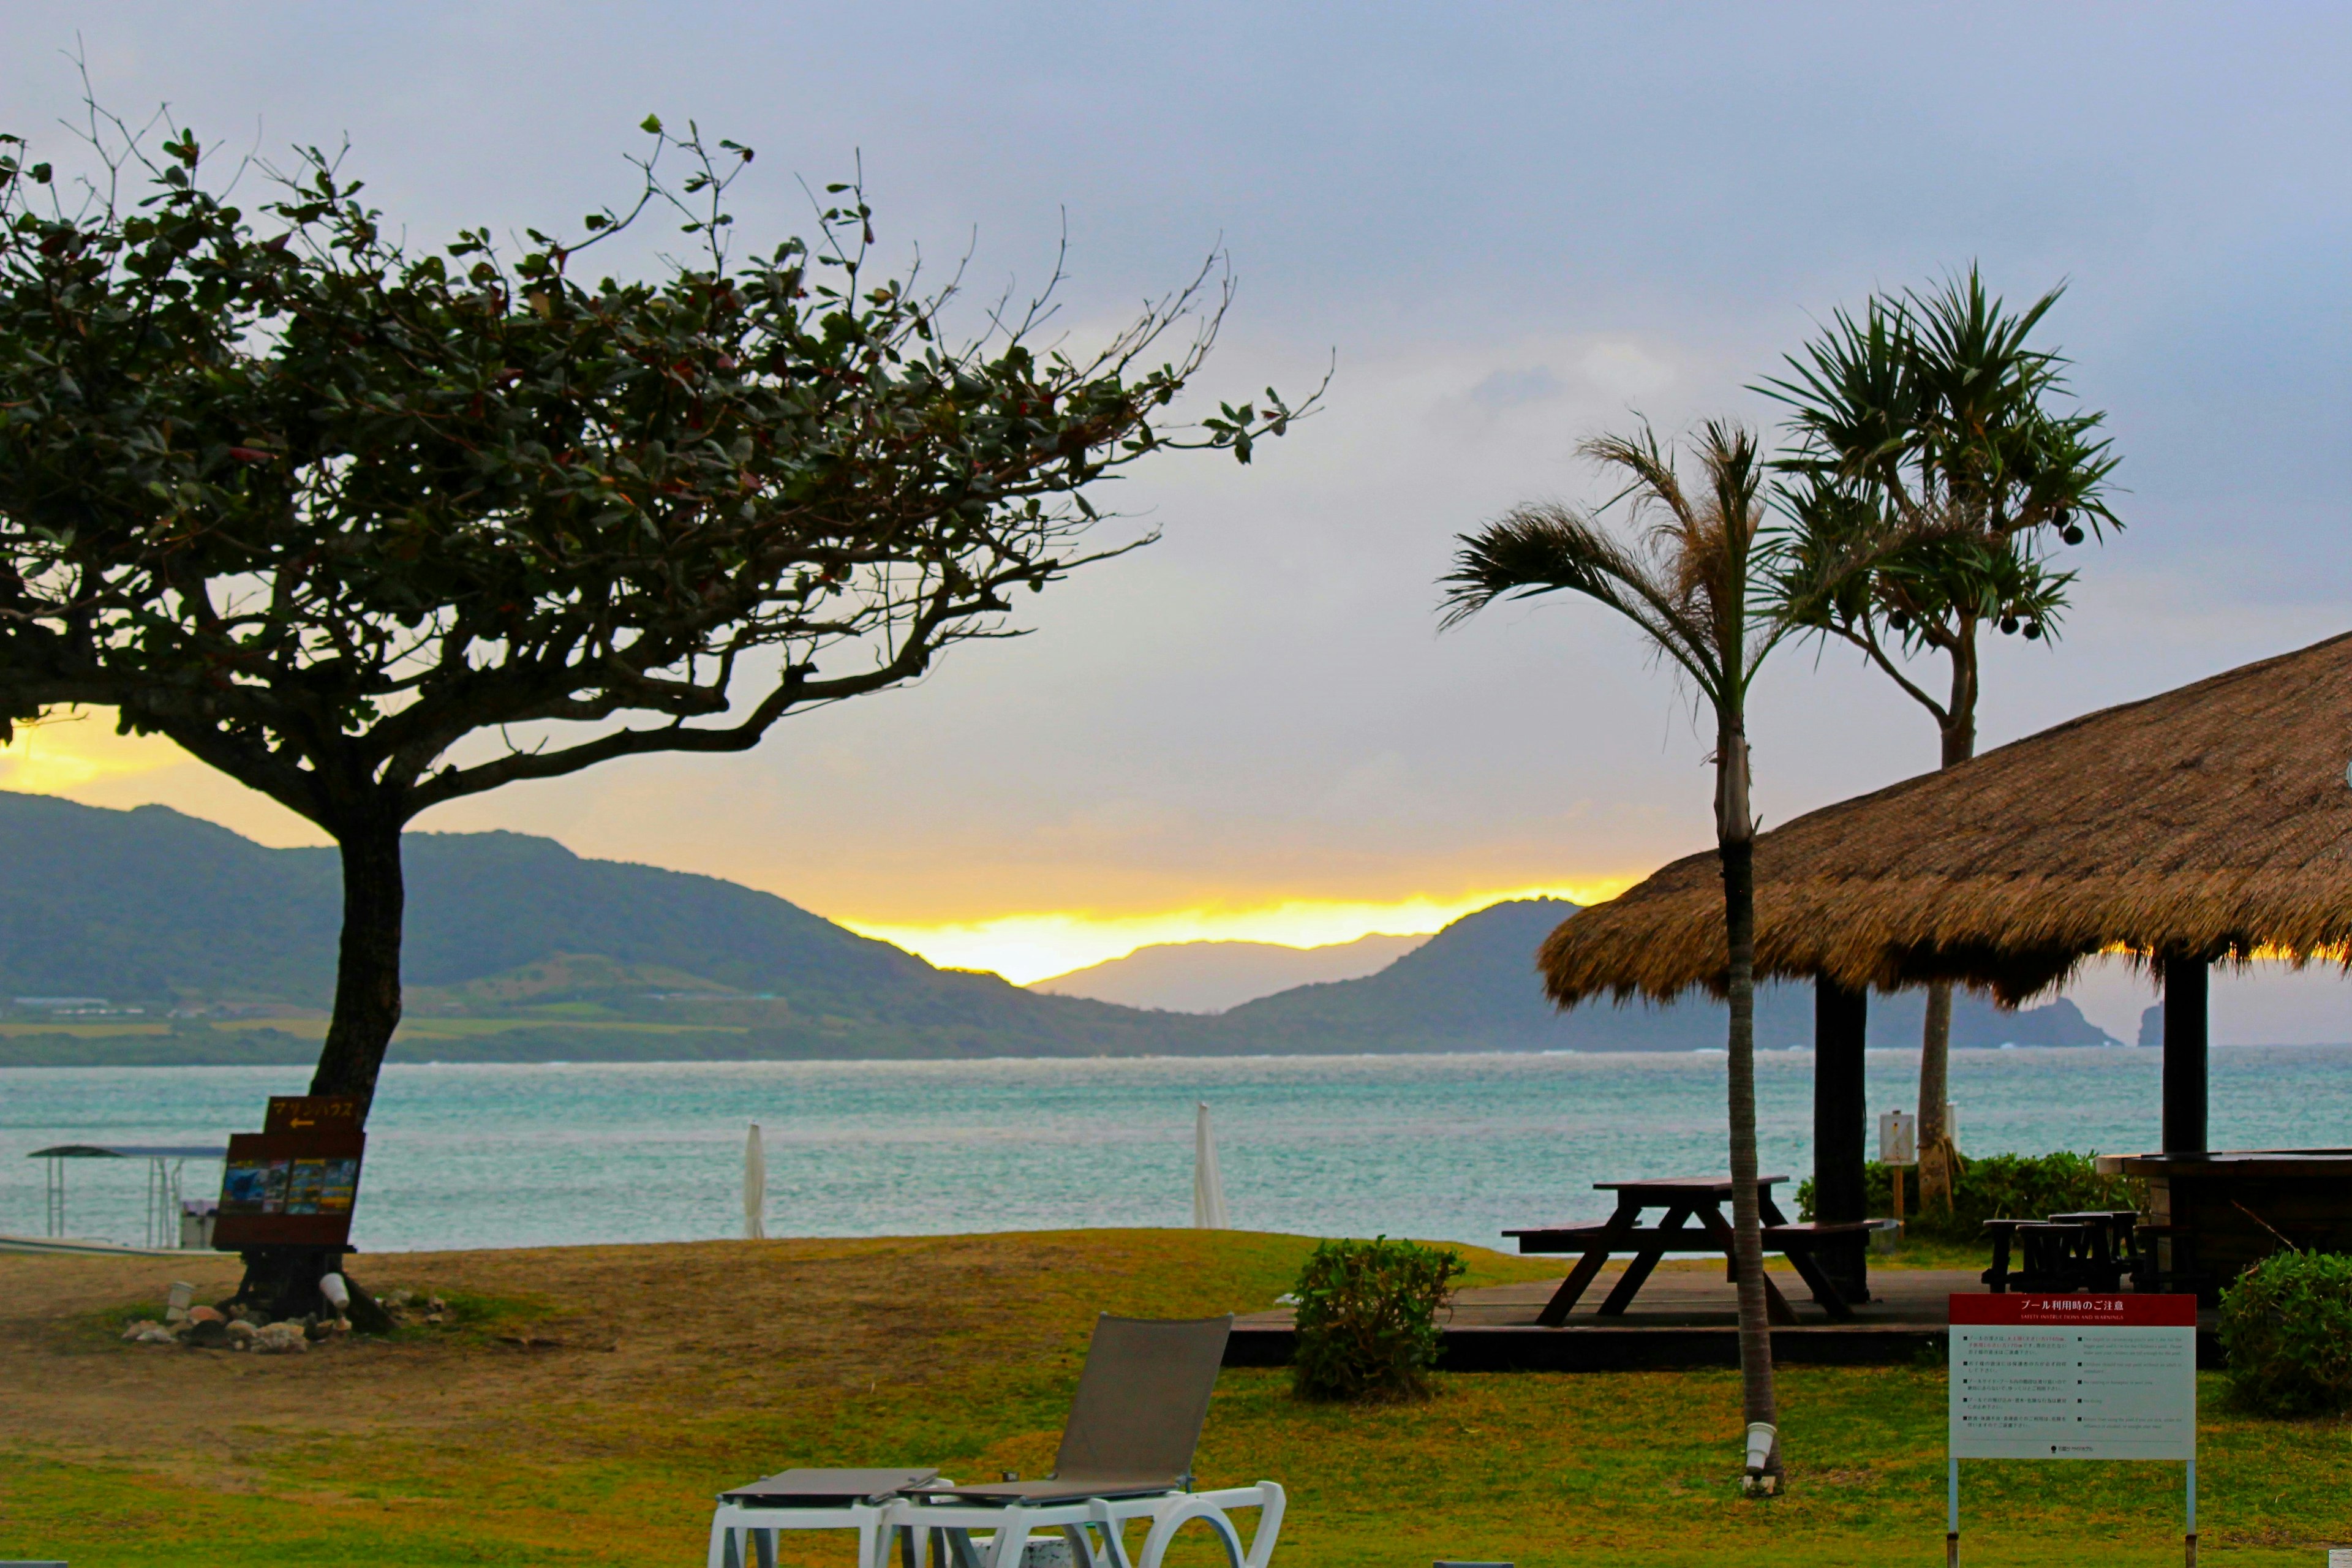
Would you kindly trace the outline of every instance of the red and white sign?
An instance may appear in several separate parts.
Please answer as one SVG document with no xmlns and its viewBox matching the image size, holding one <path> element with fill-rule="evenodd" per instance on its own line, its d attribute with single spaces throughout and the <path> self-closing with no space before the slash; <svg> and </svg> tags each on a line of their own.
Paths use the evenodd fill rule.
<svg viewBox="0 0 2352 1568">
<path fill-rule="evenodd" d="M 2122 1327 L 2196 1327 L 2197 1305 L 2194 1295 L 2124 1294 L 2109 1296 L 2084 1295 L 1976 1294 L 1950 1296 L 1948 1321 L 1954 1325 L 2095 1325 Z"/>
<path fill-rule="evenodd" d="M 2194 1461 L 2196 1300 L 2189 1295 L 2051 1296 L 1969 1294 L 1950 1296 L 1949 1439 L 1952 1458 L 2083 1458 Z"/>
</svg>

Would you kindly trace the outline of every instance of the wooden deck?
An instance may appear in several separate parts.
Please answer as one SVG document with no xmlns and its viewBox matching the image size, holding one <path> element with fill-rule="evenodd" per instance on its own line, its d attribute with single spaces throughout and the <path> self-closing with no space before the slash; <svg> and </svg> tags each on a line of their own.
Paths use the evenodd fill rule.
<svg viewBox="0 0 2352 1568">
<path fill-rule="evenodd" d="M 1668 1262 L 1656 1268 L 1626 1313 L 1611 1319 L 1596 1311 L 1622 1268 L 1614 1262 L 1594 1281 L 1562 1328 L 1539 1327 L 1535 1317 L 1560 1282 L 1558 1279 L 1465 1289 L 1441 1329 L 1440 1369 L 1458 1372 L 1653 1370 L 1738 1365 L 1736 1295 L 1719 1262 Z M 1974 1270 L 1872 1269 L 1872 1301 L 1857 1305 L 1850 1322 L 1832 1322 L 1791 1271 L 1771 1269 L 1798 1315 L 1799 1324 L 1772 1331 L 1776 1364 L 1906 1364 L 1924 1357 L 1940 1362 L 1947 1341 L 1948 1296 L 1985 1290 Z M 1286 1309 L 1237 1318 L 1224 1363 L 1237 1367 L 1287 1365 L 1293 1347 L 1291 1314 Z M 2200 1364 L 2221 1365 L 2210 1310 L 2200 1314 Z"/>
</svg>

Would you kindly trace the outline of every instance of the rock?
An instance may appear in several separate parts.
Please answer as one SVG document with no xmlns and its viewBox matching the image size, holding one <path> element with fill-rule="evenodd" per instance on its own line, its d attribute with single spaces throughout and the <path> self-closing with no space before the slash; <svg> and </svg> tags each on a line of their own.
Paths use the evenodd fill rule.
<svg viewBox="0 0 2352 1568">
<path fill-rule="evenodd" d="M 228 1342 L 228 1327 L 216 1312 L 207 1318 L 197 1319 L 192 1312 L 192 1320 L 183 1342 L 194 1348 L 224 1348 Z"/>
<path fill-rule="evenodd" d="M 253 1348 L 256 1353 L 269 1354 L 305 1352 L 309 1350 L 309 1342 L 300 1325 L 289 1322 L 272 1323 L 257 1331 L 253 1337 Z"/>
</svg>

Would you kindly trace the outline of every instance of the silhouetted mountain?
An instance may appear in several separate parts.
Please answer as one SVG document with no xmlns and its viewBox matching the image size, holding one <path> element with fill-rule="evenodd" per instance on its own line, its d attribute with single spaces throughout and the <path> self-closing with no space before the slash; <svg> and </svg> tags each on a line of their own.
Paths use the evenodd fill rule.
<svg viewBox="0 0 2352 1568">
<path fill-rule="evenodd" d="M 1426 935 L 1375 934 L 1348 942 L 1305 948 L 1265 942 L 1219 941 L 1149 944 L 1121 957 L 1029 984 L 1027 989 L 1040 994 L 1083 996 L 1129 1006 L 1195 1013 L 1214 1013 L 1301 985 L 1370 976 L 1430 940 Z"/>
<path fill-rule="evenodd" d="M 1268 1051 L 1340 1048 L 1376 1052 L 1405 1050 L 1565 1049 L 1601 1052 L 1721 1048 L 1727 1037 L 1727 1007 L 1713 998 L 1688 996 L 1668 1005 L 1589 1003 L 1562 1015 L 1543 995 L 1534 957 L 1543 939 L 1578 907 L 1563 900 L 1532 900 L 1501 903 L 1464 917 L 1383 971 L 1363 979 L 1303 987 L 1233 1008 L 1219 1022 L 1244 1037 L 1233 1048 Z M 2067 1000 L 2006 1014 L 1988 1000 L 1963 993 L 1955 997 L 1952 1044 L 1964 1048 L 2004 1044 L 2098 1045 L 2111 1042 Z M 1756 1014 L 1757 1044 L 1769 1050 L 1811 1045 L 1813 1030 L 1811 986 L 1776 984 L 1759 987 Z M 1925 993 L 1916 991 L 1872 996 L 1868 1038 L 1872 1047 L 1917 1048 L 1924 1022 Z M 1349 1042 L 1306 1047 L 1304 1040 Z"/>
<path fill-rule="evenodd" d="M 1685 1050 L 1721 1046 L 1723 1008 L 1710 1000 L 1554 1012 L 1542 995 L 1533 957 L 1544 936 L 1575 907 L 1557 900 L 1508 901 L 1464 918 L 1373 975 L 1290 989 L 1208 1017 L 1024 991 L 994 974 L 941 970 L 890 944 L 859 936 L 776 897 L 712 878 L 578 857 L 551 840 L 509 833 L 409 836 L 406 970 L 413 1027 L 395 1043 L 394 1056 L 449 1060 L 636 1059 L 1376 1052 L 1516 1049 Z M 8 867 L 8 897 L 0 902 L 0 997 L 98 996 L 187 1011 L 269 1005 L 322 1008 L 331 997 L 341 880 L 332 849 L 271 849 L 160 805 L 119 812 L 0 791 L 0 863 Z M 167 1033 L 107 1042 L 50 1032 L 0 1041 L 0 1062 L 303 1060 L 315 1048 L 295 1031 L 226 1034 L 183 1018 Z M 2011 1016 L 1966 996 L 1955 1004 L 1954 1044 L 2095 1044 L 2105 1039 L 2066 1002 Z M 1758 1042 L 1768 1048 L 1810 1042 L 1811 997 L 1802 987 L 1768 987 L 1759 994 Z M 1916 993 L 1873 1000 L 1872 1043 L 1916 1047 L 1922 1002 Z M 432 1037 L 426 1023 L 446 1014 L 508 1019 L 517 1027 Z M 16 1008 L 17 1030 L 44 1015 Z"/>
<path fill-rule="evenodd" d="M 940 970 L 890 944 L 859 936 L 771 895 L 712 878 L 578 857 L 551 840 L 508 833 L 409 836 L 404 844 L 409 891 L 404 975 L 415 987 L 457 989 L 563 955 L 595 955 L 621 966 L 617 984 L 533 994 L 536 1003 L 597 1002 L 618 1021 L 716 1022 L 753 1032 L 763 1055 L 1088 1055 L 1201 1049 L 1200 1020 L 1027 993 L 993 974 Z M 10 897 L 0 903 L 0 996 L 80 994 L 194 1005 L 274 1002 L 322 1006 L 331 999 L 341 892 L 337 855 L 330 848 L 267 849 L 220 827 L 157 805 L 113 812 L 47 797 L 0 792 L 0 855 L 10 868 Z M 640 969 L 670 970 L 725 987 L 733 998 L 648 996 Z"/>
</svg>

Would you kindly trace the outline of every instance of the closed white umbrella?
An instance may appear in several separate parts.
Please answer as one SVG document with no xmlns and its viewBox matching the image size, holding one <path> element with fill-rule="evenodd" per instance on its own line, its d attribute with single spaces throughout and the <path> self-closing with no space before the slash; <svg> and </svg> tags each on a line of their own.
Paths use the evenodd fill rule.
<svg viewBox="0 0 2352 1568">
<path fill-rule="evenodd" d="M 750 1124 L 744 1158 L 743 1195 L 745 1235 L 747 1239 L 765 1239 L 764 1213 L 766 1176 L 763 1142 L 760 1126 L 756 1122 Z"/>
<path fill-rule="evenodd" d="M 1206 1102 L 1199 1102 L 1196 1113 L 1196 1163 L 1193 1196 L 1193 1227 L 1220 1229 L 1230 1228 L 1230 1220 L 1210 1122 L 1210 1110 Z"/>
</svg>

